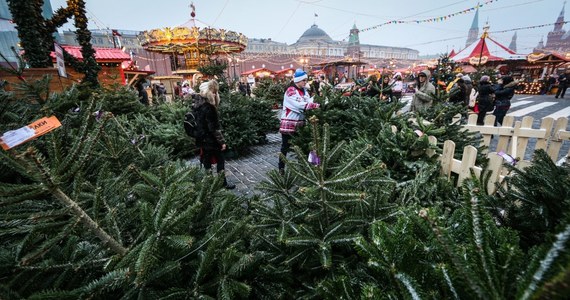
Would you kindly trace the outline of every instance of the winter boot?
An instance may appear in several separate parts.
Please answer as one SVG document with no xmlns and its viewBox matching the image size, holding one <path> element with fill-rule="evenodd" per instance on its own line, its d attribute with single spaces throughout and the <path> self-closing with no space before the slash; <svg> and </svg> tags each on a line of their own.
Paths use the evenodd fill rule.
<svg viewBox="0 0 570 300">
<path fill-rule="evenodd" d="M 235 189 L 236 185 L 234 184 L 228 183 L 227 179 L 225 178 L 227 177 L 224 177 L 224 181 L 223 184 L 224 188 L 230 190 Z"/>
</svg>

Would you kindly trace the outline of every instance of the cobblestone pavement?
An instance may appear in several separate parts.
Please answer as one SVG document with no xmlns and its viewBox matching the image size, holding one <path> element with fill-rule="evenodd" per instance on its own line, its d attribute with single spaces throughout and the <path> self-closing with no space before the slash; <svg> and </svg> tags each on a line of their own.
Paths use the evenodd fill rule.
<svg viewBox="0 0 570 300">
<path fill-rule="evenodd" d="M 226 162 L 226 170 L 228 180 L 236 185 L 235 193 L 239 195 L 252 195 L 256 193 L 255 188 L 260 182 L 267 178 L 266 174 L 271 170 L 276 170 L 278 167 L 278 160 L 281 144 L 281 135 L 277 133 L 267 134 L 267 143 L 265 144 L 252 147 L 244 154 L 235 159 L 228 159 Z"/>
<path fill-rule="evenodd" d="M 247 151 L 236 158 L 226 159 L 225 172 L 228 181 L 236 185 L 236 187 L 233 191 L 236 195 L 251 196 L 255 194 L 260 194 L 255 189 L 258 184 L 268 177 L 265 175 L 271 170 L 278 169 L 278 160 L 281 143 L 281 135 L 277 133 L 267 134 L 267 143 L 251 147 Z M 198 159 L 194 158 L 189 163 L 193 165 L 199 165 Z"/>
</svg>

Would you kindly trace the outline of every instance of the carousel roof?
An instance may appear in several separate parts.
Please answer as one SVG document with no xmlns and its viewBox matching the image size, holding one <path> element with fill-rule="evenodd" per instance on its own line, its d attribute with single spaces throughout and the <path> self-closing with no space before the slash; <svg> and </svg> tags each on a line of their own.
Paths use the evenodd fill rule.
<svg viewBox="0 0 570 300">
<path fill-rule="evenodd" d="M 247 47 L 247 37 L 241 33 L 223 29 L 210 28 L 210 27 L 203 28 L 195 27 L 179 26 L 173 28 L 167 27 L 159 29 L 154 29 L 142 32 L 138 37 L 144 49 L 152 52 L 184 54 L 187 50 L 206 50 L 213 54 L 223 54 L 241 52 Z"/>
<path fill-rule="evenodd" d="M 526 55 L 519 54 L 489 37 L 488 33 L 486 30 L 481 37 L 481 38 L 451 57 L 454 61 L 459 62 L 469 63 L 473 65 L 485 64 L 486 62 L 493 61 L 516 60 L 522 60 L 526 59 Z"/>
<path fill-rule="evenodd" d="M 558 63 L 569 62 L 570 60 L 570 53 L 565 53 L 567 54 L 560 53 L 553 51 L 548 51 L 550 52 L 540 53 L 532 53 L 528 55 L 527 60 L 530 62 L 541 62 Z"/>
</svg>

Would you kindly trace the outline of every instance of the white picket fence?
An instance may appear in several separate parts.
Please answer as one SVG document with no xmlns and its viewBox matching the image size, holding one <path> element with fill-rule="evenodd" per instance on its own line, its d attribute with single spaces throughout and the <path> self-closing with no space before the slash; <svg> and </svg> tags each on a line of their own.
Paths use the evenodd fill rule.
<svg viewBox="0 0 570 300">
<path fill-rule="evenodd" d="M 553 161 L 557 161 L 564 141 L 570 141 L 570 132 L 566 130 L 568 123 L 568 118 L 559 118 L 555 120 L 551 118 L 543 118 L 539 129 L 532 128 L 534 119 L 528 116 L 516 122 L 513 116 L 506 116 L 501 127 L 494 127 L 495 115 L 487 115 L 484 121 L 484 125 L 480 126 L 476 125 L 477 115 L 471 114 L 464 128 L 473 132 L 479 132 L 483 138 L 483 144 L 489 148 L 484 150 L 489 160 L 487 171 L 492 173 L 486 190 L 490 195 L 498 189 L 496 183 L 501 183 L 508 171 L 504 166 L 505 159 L 497 153 L 502 151 L 514 158 L 520 158 L 516 164 L 517 168 L 523 168 L 530 165 L 530 161 L 524 159 L 527 153 L 533 154 L 535 150 L 541 149 L 545 150 Z M 463 180 L 471 175 L 471 169 L 478 178 L 483 173 L 483 169 L 474 164 L 479 150 L 472 146 L 465 146 L 461 159 L 454 158 L 455 145 L 453 141 L 448 140 L 444 142 L 443 152 L 439 158 L 442 168 L 442 175 L 450 178 L 452 173 L 458 175 L 457 186 L 461 185 Z M 498 138 L 497 142 L 491 150 L 491 138 Z M 537 139 L 533 147 L 529 146 L 529 139 Z M 430 143 L 437 144 L 436 139 L 430 136 Z M 563 158 L 568 157 L 569 153 L 564 153 Z"/>
</svg>

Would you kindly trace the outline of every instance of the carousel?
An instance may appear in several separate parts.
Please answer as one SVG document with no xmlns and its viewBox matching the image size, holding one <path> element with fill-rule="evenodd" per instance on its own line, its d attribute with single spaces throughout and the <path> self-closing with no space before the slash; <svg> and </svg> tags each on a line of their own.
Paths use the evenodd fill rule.
<svg viewBox="0 0 570 300">
<path fill-rule="evenodd" d="M 221 57 L 227 57 L 240 52 L 244 51 L 247 45 L 247 37 L 241 33 L 223 29 L 218 29 L 205 26 L 198 26 L 195 11 L 194 5 L 190 5 L 192 9 L 190 21 L 180 26 L 172 28 L 169 27 L 144 31 L 138 37 L 141 44 L 145 50 L 170 56 L 173 74 L 182 76 L 185 78 L 191 78 L 199 73 L 198 68 L 210 64 L 212 58 Z"/>
<path fill-rule="evenodd" d="M 488 32 L 490 27 L 486 25 L 483 33 L 479 40 L 476 41 L 462 50 L 456 53 L 450 54 L 451 59 L 458 63 L 468 64 L 477 67 L 485 65 L 492 66 L 505 65 L 515 65 L 526 60 L 526 55 L 518 54 L 516 52 L 501 44 L 497 41 L 490 37 Z"/>
</svg>

